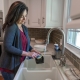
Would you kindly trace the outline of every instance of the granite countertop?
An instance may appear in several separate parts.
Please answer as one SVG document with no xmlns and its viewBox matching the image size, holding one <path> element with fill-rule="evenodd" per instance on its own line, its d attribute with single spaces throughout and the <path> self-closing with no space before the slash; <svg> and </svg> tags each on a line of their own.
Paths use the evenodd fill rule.
<svg viewBox="0 0 80 80">
<path fill-rule="evenodd" d="M 59 70 L 61 72 L 62 75 L 65 75 L 64 78 L 65 80 L 80 80 L 80 71 L 68 60 L 68 58 L 66 58 L 66 63 L 65 66 L 62 67 L 58 65 L 60 64 L 60 60 L 54 60 Z M 54 47 L 52 43 L 48 44 L 48 46 L 47 46 L 47 52 L 44 52 L 44 54 L 54 55 Z M 31 46 L 34 47 L 34 45 L 36 45 L 36 43 L 34 41 L 31 41 Z M 66 75 L 67 79 L 65 78 Z M 64 72 L 62 73 L 62 72 Z M 43 53 L 42 54 L 43 54 Z M 64 74 L 63 74 L 64 73 Z"/>
<path fill-rule="evenodd" d="M 80 72 L 67 58 L 66 61 L 66 65 L 62 67 L 60 65 L 59 67 L 58 65 L 59 70 L 63 71 L 63 72 L 66 76 L 68 79 L 69 80 L 80 80 Z M 59 65 L 60 61 L 59 60 L 55 60 L 56 64 Z"/>
<path fill-rule="evenodd" d="M 52 55 L 54 55 L 54 45 L 51 43 L 47 45 L 46 52 L 41 52 L 41 54 Z M 44 44 L 38 44 L 34 42 L 36 41 L 31 41 L 31 43 L 30 43 L 33 48 L 34 48 L 34 45 L 46 45 Z"/>
</svg>

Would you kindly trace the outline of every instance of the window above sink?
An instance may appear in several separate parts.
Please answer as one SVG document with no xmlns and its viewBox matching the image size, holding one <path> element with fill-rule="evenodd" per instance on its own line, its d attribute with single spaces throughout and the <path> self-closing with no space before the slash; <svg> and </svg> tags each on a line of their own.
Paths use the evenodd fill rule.
<svg viewBox="0 0 80 80">
<path fill-rule="evenodd" d="M 79 48 L 80 50 L 80 40 L 79 42 L 80 38 L 80 29 L 68 29 L 67 36 L 67 43 L 68 43 L 74 46 L 75 47 Z"/>
</svg>

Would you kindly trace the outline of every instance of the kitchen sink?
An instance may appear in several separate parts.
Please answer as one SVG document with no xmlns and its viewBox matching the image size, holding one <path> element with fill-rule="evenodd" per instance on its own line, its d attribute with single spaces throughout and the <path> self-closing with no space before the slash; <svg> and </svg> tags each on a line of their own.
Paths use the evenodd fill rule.
<svg viewBox="0 0 80 80">
<path fill-rule="evenodd" d="M 44 63 L 38 64 L 37 65 L 35 59 L 27 59 L 29 60 L 25 59 L 25 60 L 22 64 L 23 68 L 27 68 L 29 70 L 38 70 L 51 69 L 53 67 L 55 67 L 55 64 L 51 56 L 52 55 L 43 55 L 44 59 Z"/>
<path fill-rule="evenodd" d="M 15 80 L 49 80 L 47 79 L 52 80 L 63 80 L 63 79 L 59 72 L 57 68 L 53 68 L 50 70 L 34 70 L 36 71 L 32 70 L 27 70 L 27 68 L 24 68 L 20 69 L 18 73 L 16 75 L 14 79 Z"/>
<path fill-rule="evenodd" d="M 49 80 L 47 79 L 52 80 L 64 80 L 64 79 L 60 71 L 56 65 L 55 61 L 52 59 L 51 55 L 43 55 L 44 59 L 44 63 L 40 64 L 36 64 L 35 59 L 25 59 L 24 63 L 23 61 L 19 68 L 15 76 L 14 80 Z M 66 78 L 65 80 L 67 80 Z"/>
</svg>

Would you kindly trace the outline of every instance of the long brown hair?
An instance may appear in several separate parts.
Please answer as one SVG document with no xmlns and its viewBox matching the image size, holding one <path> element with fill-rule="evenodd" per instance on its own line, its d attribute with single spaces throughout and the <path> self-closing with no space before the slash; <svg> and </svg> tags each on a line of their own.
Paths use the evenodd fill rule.
<svg viewBox="0 0 80 80">
<path fill-rule="evenodd" d="M 26 9 L 26 10 L 28 14 L 28 8 L 24 3 L 20 1 L 17 1 L 13 3 L 10 7 L 6 17 L 5 20 L 4 24 L 3 25 L 3 29 L 2 27 L 3 31 L 4 31 L 6 27 L 9 27 L 13 24 L 17 22 L 25 9 Z"/>
</svg>

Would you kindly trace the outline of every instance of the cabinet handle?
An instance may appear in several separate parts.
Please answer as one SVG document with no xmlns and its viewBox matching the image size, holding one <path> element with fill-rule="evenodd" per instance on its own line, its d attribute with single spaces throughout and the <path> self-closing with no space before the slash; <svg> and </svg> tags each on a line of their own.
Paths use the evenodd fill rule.
<svg viewBox="0 0 80 80">
<path fill-rule="evenodd" d="M 44 19 L 45 19 L 43 16 L 42 21 L 42 25 L 44 23 Z"/>
<path fill-rule="evenodd" d="M 0 18 L 0 22 L 2 22 L 2 18 Z"/>
<path fill-rule="evenodd" d="M 28 24 L 30 24 L 29 18 L 28 20 Z"/>
<path fill-rule="evenodd" d="M 40 19 L 38 19 L 38 24 L 40 24 Z"/>
</svg>

